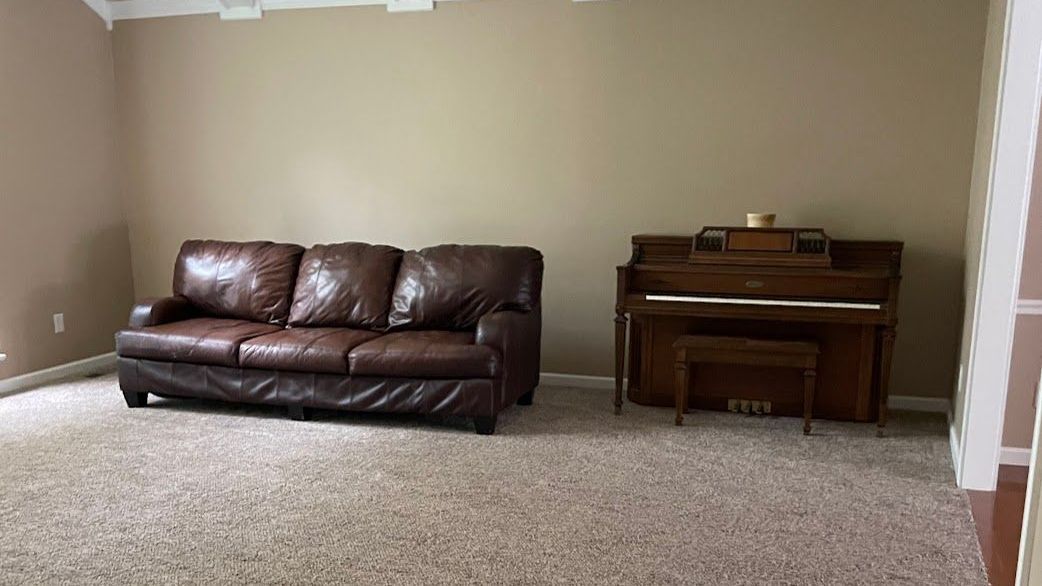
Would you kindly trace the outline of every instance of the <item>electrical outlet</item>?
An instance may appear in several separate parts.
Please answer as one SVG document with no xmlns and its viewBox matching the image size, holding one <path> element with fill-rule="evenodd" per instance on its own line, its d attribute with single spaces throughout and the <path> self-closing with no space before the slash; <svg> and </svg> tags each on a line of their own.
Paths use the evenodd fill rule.
<svg viewBox="0 0 1042 586">
<path fill-rule="evenodd" d="M 53 315 L 54 334 L 59 334 L 65 331 L 64 313 L 57 313 Z"/>
</svg>

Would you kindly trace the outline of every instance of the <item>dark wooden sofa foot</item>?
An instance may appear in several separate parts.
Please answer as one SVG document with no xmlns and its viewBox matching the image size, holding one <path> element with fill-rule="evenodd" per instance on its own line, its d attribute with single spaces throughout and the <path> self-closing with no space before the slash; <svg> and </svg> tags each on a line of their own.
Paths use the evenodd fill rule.
<svg viewBox="0 0 1042 586">
<path fill-rule="evenodd" d="M 145 407 L 147 403 L 148 392 L 142 392 L 122 391 L 126 403 L 129 408 L 134 408 Z"/>
<path fill-rule="evenodd" d="M 474 417 L 474 423 L 477 434 L 482 435 L 490 435 L 494 434 L 497 418 L 497 416 L 492 416 L 490 417 Z"/>
<path fill-rule="evenodd" d="M 301 405 L 288 405 L 288 415 L 292 420 L 301 421 L 307 421 L 311 419 L 312 412 L 310 408 L 307 408 Z"/>
<path fill-rule="evenodd" d="M 535 389 L 533 389 L 519 397 L 517 401 L 517 405 L 528 406 L 533 404 Z"/>
</svg>

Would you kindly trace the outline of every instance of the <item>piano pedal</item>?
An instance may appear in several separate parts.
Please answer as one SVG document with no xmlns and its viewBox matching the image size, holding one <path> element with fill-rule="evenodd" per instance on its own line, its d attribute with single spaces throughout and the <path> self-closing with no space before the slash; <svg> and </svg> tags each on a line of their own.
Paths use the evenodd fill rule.
<svg viewBox="0 0 1042 586">
<path fill-rule="evenodd" d="M 738 399 L 727 399 L 727 411 L 734 413 L 740 413 L 752 416 L 752 415 L 761 416 L 770 415 L 772 411 L 772 405 L 770 401 L 765 401 Z"/>
</svg>

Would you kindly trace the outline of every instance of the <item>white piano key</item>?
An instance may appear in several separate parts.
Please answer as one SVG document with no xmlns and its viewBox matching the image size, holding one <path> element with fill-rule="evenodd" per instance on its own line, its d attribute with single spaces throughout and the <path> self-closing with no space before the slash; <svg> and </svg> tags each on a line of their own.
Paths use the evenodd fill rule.
<svg viewBox="0 0 1042 586">
<path fill-rule="evenodd" d="M 675 302 L 742 305 L 803 307 L 878 310 L 882 308 L 882 304 L 876 303 L 846 302 L 816 301 L 810 301 L 760 298 L 737 298 L 679 295 L 646 294 L 644 298 L 648 301 Z"/>
</svg>

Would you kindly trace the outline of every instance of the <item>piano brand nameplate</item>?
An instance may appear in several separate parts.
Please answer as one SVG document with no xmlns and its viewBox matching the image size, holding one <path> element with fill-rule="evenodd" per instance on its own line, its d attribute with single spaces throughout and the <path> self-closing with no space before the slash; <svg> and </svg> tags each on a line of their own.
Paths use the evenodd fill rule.
<svg viewBox="0 0 1042 586">
<path fill-rule="evenodd" d="M 746 265 L 828 267 L 832 265 L 829 250 L 830 238 L 819 228 L 756 228 L 734 227 L 705 227 L 693 240 L 689 262 L 701 264 L 731 264 Z"/>
</svg>

